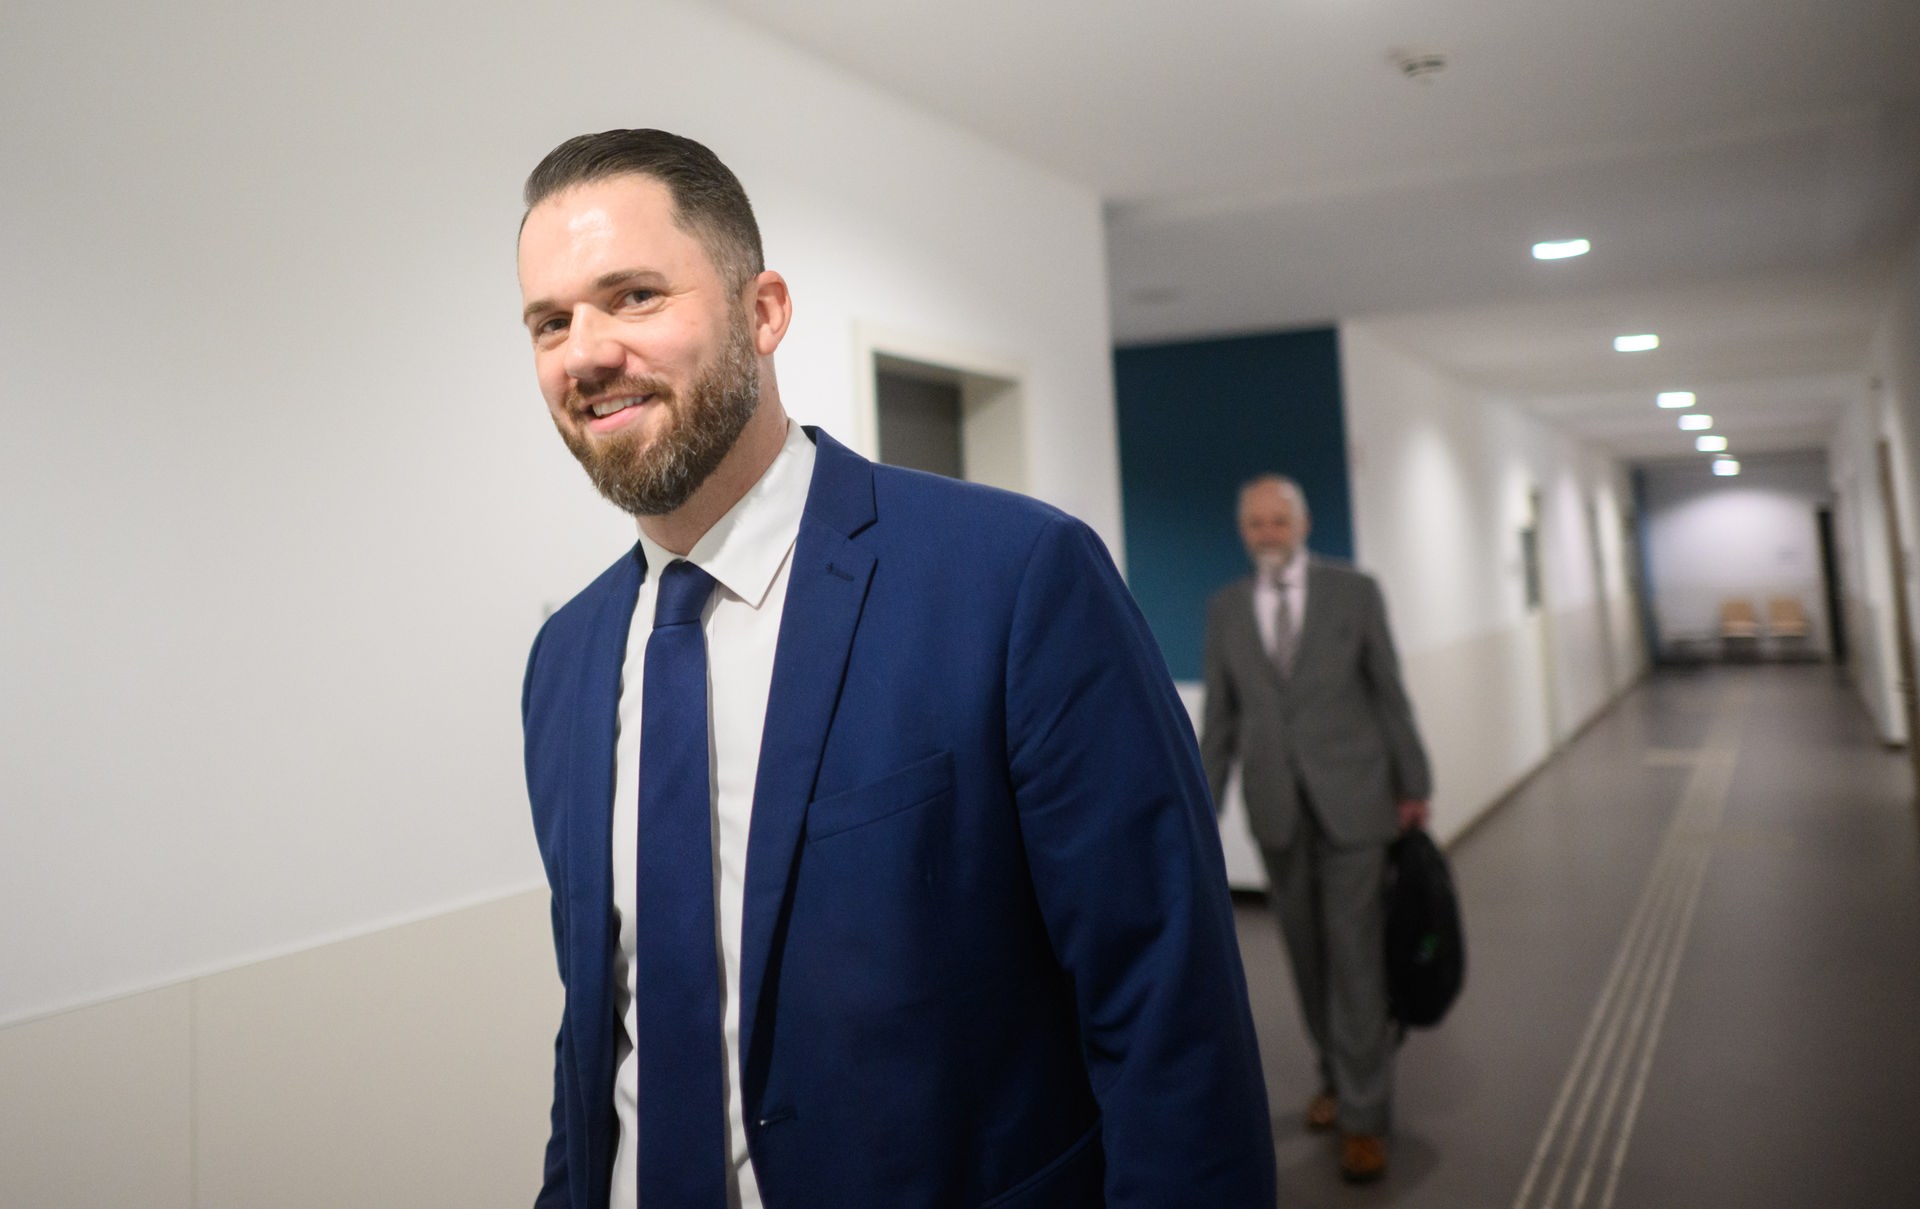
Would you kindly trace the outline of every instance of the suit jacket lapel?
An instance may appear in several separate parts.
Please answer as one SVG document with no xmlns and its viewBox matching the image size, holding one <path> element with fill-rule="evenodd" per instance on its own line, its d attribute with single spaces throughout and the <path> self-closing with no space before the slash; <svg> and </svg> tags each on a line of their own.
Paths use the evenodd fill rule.
<svg viewBox="0 0 1920 1209">
<path fill-rule="evenodd" d="M 1236 585 L 1240 598 L 1240 641 L 1250 653 L 1252 659 L 1264 665 L 1276 680 L 1282 683 L 1263 639 L 1259 620 L 1257 616 L 1257 576 L 1248 576 Z"/>
<path fill-rule="evenodd" d="M 741 964 L 741 1059 L 746 1103 L 755 1104 L 764 1085 L 764 1056 L 757 1053 L 759 1013 L 775 936 L 787 902 L 798 844 L 875 561 L 852 539 L 875 521 L 872 465 L 811 427 L 818 453 L 795 550 L 777 647 L 756 783 L 747 859 Z"/>
<path fill-rule="evenodd" d="M 569 997 L 577 1086 L 584 1089 L 587 1108 L 611 1103 L 613 1070 L 608 958 L 613 944 L 610 926 L 612 901 L 611 836 L 619 698 L 626 645 L 645 562 L 637 544 L 609 581 L 588 639 L 573 713 L 571 750 L 578 754 L 568 812 L 568 903 L 565 915 L 570 957 Z"/>
<path fill-rule="evenodd" d="M 1319 645 L 1320 634 L 1326 623 L 1328 601 L 1326 597 L 1326 579 L 1317 560 L 1309 557 L 1305 571 L 1306 579 L 1306 601 L 1296 637 L 1292 676 L 1301 674 L 1303 664 L 1310 664 Z"/>
<path fill-rule="evenodd" d="M 1239 611 L 1241 615 L 1243 639 L 1250 635 L 1250 641 L 1257 647 L 1261 646 L 1259 625 L 1256 613 L 1256 578 L 1249 576 L 1240 581 L 1236 586 L 1239 597 Z"/>
<path fill-rule="evenodd" d="M 1307 598 L 1295 654 L 1294 671 L 1298 675 L 1303 661 L 1312 661 L 1318 652 L 1324 654 L 1328 647 L 1324 633 L 1341 611 L 1341 602 L 1336 599 L 1340 586 L 1338 578 L 1328 576 L 1319 560 L 1309 558 L 1307 570 Z"/>
</svg>

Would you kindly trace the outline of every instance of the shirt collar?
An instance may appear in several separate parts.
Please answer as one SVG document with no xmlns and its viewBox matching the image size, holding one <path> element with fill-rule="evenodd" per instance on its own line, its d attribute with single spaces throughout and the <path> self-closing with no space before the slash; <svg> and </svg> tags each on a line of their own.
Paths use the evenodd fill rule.
<svg viewBox="0 0 1920 1209">
<path fill-rule="evenodd" d="M 1307 569 L 1308 555 L 1306 549 L 1304 545 L 1297 548 L 1293 556 L 1280 572 L 1280 582 L 1289 586 L 1296 587 L 1304 586 Z"/>
<path fill-rule="evenodd" d="M 1272 574 L 1256 574 L 1256 582 L 1263 590 L 1276 590 L 1282 586 L 1295 589 L 1304 587 L 1307 573 L 1308 555 L 1304 545 L 1295 551 L 1291 559 Z"/>
<path fill-rule="evenodd" d="M 735 597 L 759 609 L 795 541 L 808 494 L 817 449 L 799 425 L 790 419 L 781 451 L 756 483 L 702 536 L 686 558 L 704 570 Z M 657 568 L 678 557 L 641 533 L 640 544 L 649 568 Z"/>
</svg>

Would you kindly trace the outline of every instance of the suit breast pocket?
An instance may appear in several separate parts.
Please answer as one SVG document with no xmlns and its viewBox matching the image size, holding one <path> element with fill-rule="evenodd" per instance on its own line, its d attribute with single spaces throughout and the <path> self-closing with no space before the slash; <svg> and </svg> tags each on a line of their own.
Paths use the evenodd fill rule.
<svg viewBox="0 0 1920 1209">
<path fill-rule="evenodd" d="M 808 842 L 818 842 L 909 811 L 952 793 L 954 786 L 954 761 L 951 752 L 940 751 L 859 787 L 816 799 L 807 808 L 805 829 Z"/>
</svg>

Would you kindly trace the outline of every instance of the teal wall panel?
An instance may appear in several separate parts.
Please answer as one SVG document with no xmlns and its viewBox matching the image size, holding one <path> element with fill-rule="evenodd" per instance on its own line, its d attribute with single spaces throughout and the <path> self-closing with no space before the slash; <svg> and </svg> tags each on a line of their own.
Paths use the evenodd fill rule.
<svg viewBox="0 0 1920 1209">
<path fill-rule="evenodd" d="M 1261 472 L 1286 473 L 1301 482 L 1312 511 L 1311 549 L 1344 560 L 1352 557 L 1352 522 L 1337 330 L 1313 330 L 1121 348 L 1115 354 L 1116 396 L 1128 579 L 1176 679 L 1201 678 L 1205 602 L 1215 589 L 1246 572 L 1249 566 L 1235 530 L 1238 485 Z"/>
</svg>

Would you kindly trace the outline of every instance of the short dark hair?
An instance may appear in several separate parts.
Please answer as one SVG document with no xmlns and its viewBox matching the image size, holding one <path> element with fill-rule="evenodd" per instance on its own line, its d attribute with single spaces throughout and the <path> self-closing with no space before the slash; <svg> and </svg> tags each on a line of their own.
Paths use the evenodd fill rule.
<svg viewBox="0 0 1920 1209">
<path fill-rule="evenodd" d="M 526 179 L 524 197 L 528 212 L 555 194 L 572 187 L 626 174 L 654 179 L 665 185 L 674 204 L 676 224 L 699 240 L 729 286 L 738 290 L 765 268 L 760 234 L 748 197 L 737 177 L 709 148 L 691 139 L 656 129 L 617 129 L 570 138 L 549 152 Z"/>
</svg>

